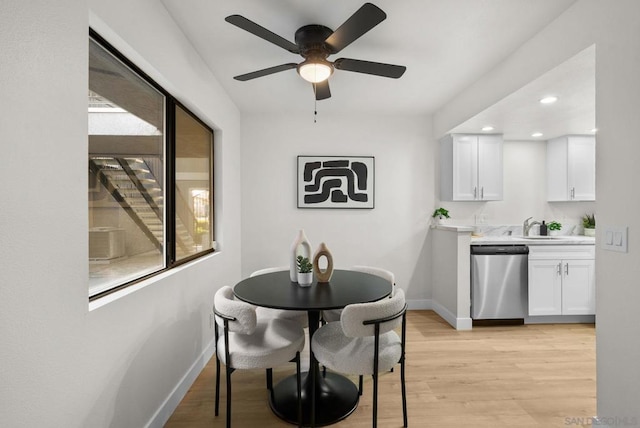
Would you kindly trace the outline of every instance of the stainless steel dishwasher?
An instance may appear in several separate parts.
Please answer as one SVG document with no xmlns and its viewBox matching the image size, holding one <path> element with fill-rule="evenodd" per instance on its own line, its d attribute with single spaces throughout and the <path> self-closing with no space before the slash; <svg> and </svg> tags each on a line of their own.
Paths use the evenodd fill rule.
<svg viewBox="0 0 640 428">
<path fill-rule="evenodd" d="M 477 245 L 471 247 L 471 317 L 475 320 L 504 319 L 522 319 L 527 315 L 528 249 L 526 245 Z"/>
</svg>

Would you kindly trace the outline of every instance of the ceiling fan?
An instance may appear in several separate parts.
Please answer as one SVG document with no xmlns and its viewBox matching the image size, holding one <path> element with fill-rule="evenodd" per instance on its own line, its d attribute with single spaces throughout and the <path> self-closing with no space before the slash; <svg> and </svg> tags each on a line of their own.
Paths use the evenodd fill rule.
<svg viewBox="0 0 640 428">
<path fill-rule="evenodd" d="M 302 78 L 312 83 L 315 94 L 316 100 L 322 100 L 331 97 L 328 80 L 335 69 L 393 78 L 400 78 L 404 73 L 407 67 L 396 65 L 345 58 L 339 58 L 332 62 L 327 60 L 328 56 L 339 52 L 366 33 L 385 19 L 386 15 L 381 9 L 370 3 L 366 3 L 337 29 L 333 31 L 325 26 L 314 24 L 301 27 L 295 33 L 295 44 L 240 15 L 231 15 L 225 18 L 226 21 L 290 52 L 301 55 L 305 60 L 300 63 L 287 63 L 241 75 L 235 76 L 236 80 L 245 81 L 295 68 Z"/>
</svg>

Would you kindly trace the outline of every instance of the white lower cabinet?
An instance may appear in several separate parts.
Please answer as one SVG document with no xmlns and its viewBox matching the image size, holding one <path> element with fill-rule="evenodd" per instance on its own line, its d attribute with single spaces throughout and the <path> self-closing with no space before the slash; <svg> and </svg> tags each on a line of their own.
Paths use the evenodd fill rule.
<svg viewBox="0 0 640 428">
<path fill-rule="evenodd" d="M 541 245 L 539 246 L 529 246 L 528 279 L 528 298 L 529 316 L 560 315 L 595 315 L 595 249 L 593 245 Z"/>
</svg>

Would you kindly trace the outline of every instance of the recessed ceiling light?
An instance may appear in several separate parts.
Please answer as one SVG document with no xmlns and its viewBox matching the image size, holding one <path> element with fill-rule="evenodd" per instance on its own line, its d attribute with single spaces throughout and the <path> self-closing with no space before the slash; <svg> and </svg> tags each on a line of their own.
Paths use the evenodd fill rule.
<svg viewBox="0 0 640 428">
<path fill-rule="evenodd" d="M 489 125 L 485 126 L 480 130 L 485 131 L 490 131 L 494 130 L 494 127 Z"/>
<path fill-rule="evenodd" d="M 558 99 L 558 97 L 556 96 L 547 96 L 543 98 L 538 101 L 542 104 L 550 104 L 555 103 Z"/>
<path fill-rule="evenodd" d="M 534 137 L 542 137 L 543 135 L 543 133 L 539 132 L 534 132 L 536 133 L 532 133 L 531 136 Z"/>
</svg>

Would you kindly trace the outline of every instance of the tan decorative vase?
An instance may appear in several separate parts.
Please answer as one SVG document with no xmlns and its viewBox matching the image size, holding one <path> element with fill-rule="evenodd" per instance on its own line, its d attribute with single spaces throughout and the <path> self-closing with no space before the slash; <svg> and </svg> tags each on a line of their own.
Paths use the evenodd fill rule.
<svg viewBox="0 0 640 428">
<path fill-rule="evenodd" d="M 324 242 L 322 242 L 316 251 L 314 255 L 313 262 L 313 270 L 318 283 L 327 283 L 329 282 L 333 272 L 333 260 L 332 255 L 328 248 Z M 324 256 L 327 261 L 327 266 L 325 270 L 321 270 L 319 264 L 319 259 Z"/>
</svg>

